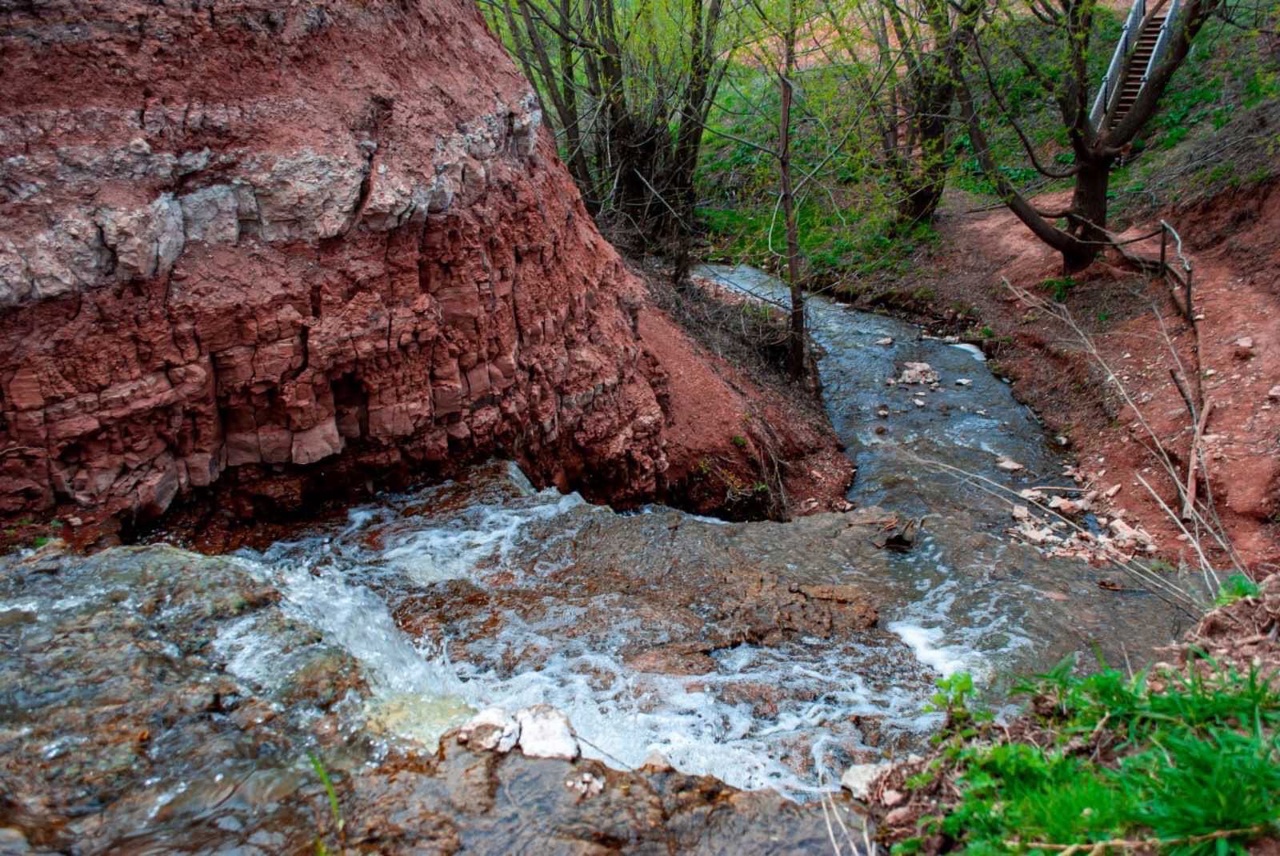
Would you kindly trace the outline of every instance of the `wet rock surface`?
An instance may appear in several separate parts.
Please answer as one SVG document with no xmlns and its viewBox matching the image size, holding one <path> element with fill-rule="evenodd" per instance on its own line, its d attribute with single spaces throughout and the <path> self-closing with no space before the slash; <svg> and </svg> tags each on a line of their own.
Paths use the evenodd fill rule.
<svg viewBox="0 0 1280 856">
<path fill-rule="evenodd" d="M 789 523 L 727 524 L 657 507 L 623 515 L 551 492 L 536 492 L 501 464 L 484 476 L 385 500 L 291 542 L 239 554 L 269 573 L 363 589 L 423 659 L 448 662 L 451 677 L 425 676 L 408 691 L 458 694 L 474 708 L 497 706 L 509 712 L 546 702 L 567 713 L 586 754 L 616 766 L 639 767 L 656 750 L 682 770 L 711 773 L 737 787 L 776 787 L 797 798 L 834 783 L 848 764 L 874 761 L 923 746 L 937 719 L 923 712 L 938 675 L 967 668 L 995 692 L 1011 675 L 1049 668 L 1068 653 L 1100 650 L 1113 660 L 1140 659 L 1184 626 L 1176 610 L 1141 590 L 1118 593 L 1100 587 L 1109 573 L 1081 563 L 1050 559 L 1032 547 L 1010 543 L 979 514 L 956 511 L 927 523 L 875 508 L 806 517 Z M 315 621 L 326 621 L 317 601 Z"/>
<path fill-rule="evenodd" d="M 377 741 L 363 725 L 372 690 L 359 662 L 286 609 L 280 592 L 235 562 L 153 547 L 105 551 L 87 560 L 48 548 L 27 558 L 9 557 L 0 568 L 0 777 L 7 852 L 212 852 L 274 853 L 312 851 L 317 840 L 359 852 L 508 853 L 525 845 L 546 853 L 663 852 L 781 853 L 823 845 L 827 834 L 820 806 L 798 806 L 770 793 L 744 794 L 708 777 L 682 775 L 662 765 L 625 773 L 596 762 L 533 758 L 520 750 L 498 754 L 446 738 L 439 750 L 408 740 Z M 339 830 L 309 755 L 318 757 L 334 783 L 343 827 Z M 840 802 L 848 824 L 857 821 Z"/>
</svg>

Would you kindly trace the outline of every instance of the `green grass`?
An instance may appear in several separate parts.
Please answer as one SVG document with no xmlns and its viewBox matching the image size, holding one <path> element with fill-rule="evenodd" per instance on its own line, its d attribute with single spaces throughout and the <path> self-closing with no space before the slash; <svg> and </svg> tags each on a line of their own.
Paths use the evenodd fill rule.
<svg viewBox="0 0 1280 856">
<path fill-rule="evenodd" d="M 1078 678 L 1070 661 L 1017 689 L 1033 699 L 1034 741 L 1009 739 L 968 710 L 968 695 L 953 677 L 939 695 L 949 723 L 941 763 L 907 784 L 920 788 L 945 775 L 961 793 L 947 812 L 924 820 L 922 834 L 939 833 L 969 853 L 1044 852 L 1082 843 L 1156 841 L 1158 851 L 1182 854 L 1243 853 L 1249 840 L 1276 832 L 1280 814 L 1280 694 L 1257 675 L 1212 668 L 1207 675 L 1160 674 L 1158 682 L 1143 674 L 1131 679 L 1112 669 Z M 920 848 L 922 838 L 897 843 L 895 853 L 910 853 Z"/>
<path fill-rule="evenodd" d="M 320 757 L 313 753 L 308 753 L 308 758 L 313 770 L 321 783 L 326 795 L 334 829 L 341 843 L 345 824 L 335 786 L 327 769 Z M 321 836 L 317 836 L 315 840 L 315 850 L 318 856 L 327 856 L 331 852 Z"/>
<path fill-rule="evenodd" d="M 1224 580 L 1215 601 L 1215 606 L 1225 606 L 1245 598 L 1258 596 L 1260 592 L 1259 585 L 1243 574 L 1235 573 Z"/>
<path fill-rule="evenodd" d="M 1069 276 L 1053 278 L 1044 280 L 1041 287 L 1049 291 L 1054 301 L 1060 303 L 1065 303 L 1071 290 L 1076 284 L 1075 280 Z"/>
</svg>

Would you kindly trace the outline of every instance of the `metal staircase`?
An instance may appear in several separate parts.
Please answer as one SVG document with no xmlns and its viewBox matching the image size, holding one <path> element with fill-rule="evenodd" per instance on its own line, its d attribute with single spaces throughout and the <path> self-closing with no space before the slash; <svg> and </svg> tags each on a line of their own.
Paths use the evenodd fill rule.
<svg viewBox="0 0 1280 856">
<path fill-rule="evenodd" d="M 1134 0 L 1115 51 L 1092 108 L 1090 118 L 1095 130 L 1101 132 L 1115 128 L 1125 117 L 1141 93 L 1147 81 L 1167 50 L 1170 39 L 1170 27 L 1175 24 L 1180 10 L 1180 0 L 1158 0 L 1150 9 L 1146 0 Z"/>
</svg>

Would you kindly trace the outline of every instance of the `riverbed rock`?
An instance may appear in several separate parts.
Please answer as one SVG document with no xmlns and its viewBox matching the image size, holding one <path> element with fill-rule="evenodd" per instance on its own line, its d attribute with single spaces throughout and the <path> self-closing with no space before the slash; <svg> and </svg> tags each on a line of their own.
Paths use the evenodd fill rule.
<svg viewBox="0 0 1280 856">
<path fill-rule="evenodd" d="M 939 382 L 939 376 L 929 363 L 921 362 L 904 362 L 900 375 L 896 379 L 897 383 L 906 384 L 931 384 Z"/>
<path fill-rule="evenodd" d="M 621 852 L 816 853 L 826 842 L 824 807 L 815 802 L 801 806 L 768 791 L 743 793 L 710 778 L 681 774 L 668 766 L 632 771 L 611 770 L 598 761 L 540 756 L 535 747 L 567 749 L 565 718 L 544 707 L 524 710 L 524 752 L 490 752 L 487 733 L 508 734 L 512 718 L 486 710 L 434 749 L 399 740 L 373 741 L 361 726 L 361 710 L 375 692 L 359 674 L 349 685 L 345 703 L 298 695 L 285 702 L 282 679 L 316 658 L 347 657 L 312 627 L 285 612 L 275 590 L 238 561 L 206 557 L 166 547 L 118 548 L 85 559 L 48 546 L 31 554 L 0 557 L 0 617 L 25 604 L 30 618 L 0 624 L 0 774 L 5 784 L 5 816 L 0 849 L 7 852 L 173 851 L 175 844 L 203 852 L 279 853 L 345 849 L 386 853 L 598 852 L 599 840 L 625 842 Z M 833 802 L 844 823 L 862 829 L 847 798 L 836 794 Z M 338 802 L 336 818 L 329 804 L 329 786 Z"/>
<path fill-rule="evenodd" d="M 555 758 L 571 761 L 579 756 L 580 748 L 567 717 L 560 711 L 545 703 L 520 710 L 516 715 L 519 731 L 518 747 L 526 756 L 536 758 Z"/>
</svg>

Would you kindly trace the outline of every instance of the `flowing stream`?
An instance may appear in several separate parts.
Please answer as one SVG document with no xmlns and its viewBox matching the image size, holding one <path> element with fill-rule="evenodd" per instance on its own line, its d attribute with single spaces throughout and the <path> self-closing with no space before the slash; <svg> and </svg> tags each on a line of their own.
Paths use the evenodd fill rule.
<svg viewBox="0 0 1280 856">
<path fill-rule="evenodd" d="M 788 523 L 727 524 L 658 507 L 625 516 L 552 491 L 535 491 L 513 466 L 494 465 L 465 480 L 353 509 L 346 525 L 238 557 L 246 566 L 283 588 L 291 609 L 363 663 L 375 692 L 367 715 L 392 738 L 431 741 L 481 706 L 516 708 L 545 701 L 568 714 L 588 753 L 622 767 L 635 767 L 657 751 L 684 772 L 709 773 L 742 788 L 774 787 L 796 797 L 833 784 L 846 764 L 907 752 L 921 744 L 938 720 L 924 710 L 936 679 L 965 669 L 991 687 L 1017 673 L 1048 667 L 1067 652 L 1093 650 L 1139 659 L 1178 630 L 1179 618 L 1152 596 L 1101 592 L 1098 572 L 1079 562 L 1048 559 L 1003 537 L 1009 506 L 993 487 L 1063 484 L 1064 457 L 1049 443 L 1036 419 L 987 368 L 978 349 L 924 338 L 917 327 L 813 298 L 808 308 L 830 417 L 859 469 L 849 500 L 920 520 L 915 547 L 903 553 L 877 548 L 834 514 Z M 880 610 L 879 628 L 813 630 L 801 624 L 743 631 L 744 615 L 780 609 L 779 593 L 814 586 L 852 586 Z M 786 299 L 781 282 L 750 268 L 705 267 L 699 273 L 765 299 Z M 907 362 L 927 363 L 940 375 L 937 384 L 887 385 Z M 252 679 L 268 658 L 244 655 L 230 661 Z M 227 638 L 227 651 L 252 651 L 252 639 Z M 995 466 L 1001 455 L 1025 466 L 1014 475 Z M 691 637 L 714 640 L 692 649 L 680 644 Z M 758 591 L 739 583 L 765 573 Z"/>
<path fill-rule="evenodd" d="M 709 774 L 742 789 L 770 788 L 802 801 L 835 785 L 848 765 L 905 755 L 925 745 L 939 718 L 925 709 L 939 677 L 969 671 L 997 704 L 1013 677 L 1048 668 L 1072 652 L 1139 666 L 1181 630 L 1184 618 L 1151 594 L 1098 586 L 1115 572 L 1044 555 L 1007 537 L 1010 518 L 1001 490 L 1063 484 L 1064 456 L 974 350 L 925 337 L 913 326 L 812 298 L 809 310 L 830 417 L 858 468 L 850 512 L 816 514 L 790 522 L 727 523 L 655 506 L 624 515 L 551 490 L 538 491 L 510 464 L 494 461 L 459 480 L 381 499 L 262 550 L 209 558 L 166 546 L 120 548 L 85 557 L 52 548 L 0 557 L 0 781 L 19 826 L 51 841 L 91 840 L 84 852 L 240 840 L 271 853 L 315 835 L 313 751 L 360 786 L 355 789 L 372 824 L 400 793 L 414 806 L 449 806 L 485 762 L 457 754 L 453 773 L 395 779 L 395 759 L 433 751 L 440 736 L 486 706 L 515 710 L 546 702 L 568 715 L 586 755 L 617 769 L 638 769 L 657 753 L 682 773 Z M 611 802 L 565 802 L 563 772 L 511 762 L 506 776 L 552 776 L 514 800 L 512 813 L 475 811 L 456 823 L 465 841 L 489 836 L 497 853 L 549 810 L 610 812 Z M 785 298 L 778 281 L 748 268 L 703 268 L 699 273 L 770 300 Z M 908 363 L 929 363 L 934 383 L 894 383 Z M 909 549 L 890 549 L 884 534 L 908 523 L 916 534 Z M 996 466 L 1002 456 L 1024 465 L 1014 473 Z"/>
</svg>

